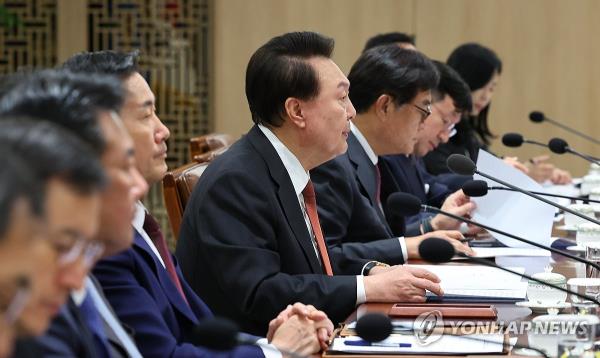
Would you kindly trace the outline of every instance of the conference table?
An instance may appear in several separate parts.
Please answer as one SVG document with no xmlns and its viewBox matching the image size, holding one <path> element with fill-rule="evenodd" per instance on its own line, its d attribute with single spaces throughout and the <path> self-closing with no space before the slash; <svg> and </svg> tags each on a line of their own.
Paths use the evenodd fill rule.
<svg viewBox="0 0 600 358">
<path fill-rule="evenodd" d="M 554 272 L 562 274 L 567 278 L 580 277 L 585 272 L 585 268 L 583 264 L 565 258 L 553 253 L 550 257 L 498 257 L 494 259 L 498 265 L 506 267 L 521 267 L 525 268 L 525 274 L 531 275 L 540 272 L 544 272 L 544 268 L 548 265 L 552 266 Z M 530 321 L 541 313 L 534 313 L 528 308 L 516 306 L 514 303 L 495 303 L 494 305 L 497 309 L 499 322 L 511 322 Z M 390 303 L 369 303 L 358 307 L 358 311 L 363 311 L 387 313 L 393 304 Z M 325 351 L 322 356 L 325 357 L 348 358 L 367 357 L 392 357 L 395 355 L 365 355 L 330 352 Z M 553 230 L 553 237 L 558 237 L 574 239 L 568 232 L 561 231 L 556 229 L 558 223 Z M 517 336 L 517 344 L 526 346 L 528 343 L 526 333 Z M 507 355 L 484 355 L 479 354 L 475 355 L 462 355 L 468 357 L 506 357 Z M 356 320 L 357 314 L 356 310 L 345 322 L 350 322 Z M 411 355 L 404 354 L 396 356 L 405 358 L 412 357 L 423 357 L 423 355 Z M 425 264 L 421 261 L 411 261 L 410 264 Z M 521 356 L 510 352 L 508 356 L 515 357 Z M 452 264 L 469 264 L 460 262 Z M 450 357 L 456 357 L 457 355 L 447 356 Z M 439 355 L 435 357 L 446 357 Z"/>
</svg>

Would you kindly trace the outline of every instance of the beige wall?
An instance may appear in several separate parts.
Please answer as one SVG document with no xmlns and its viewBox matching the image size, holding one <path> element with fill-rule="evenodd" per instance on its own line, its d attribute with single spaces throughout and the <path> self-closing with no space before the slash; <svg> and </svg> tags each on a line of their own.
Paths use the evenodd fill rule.
<svg viewBox="0 0 600 358">
<path fill-rule="evenodd" d="M 294 30 L 310 30 L 319 31 L 336 39 L 335 60 L 346 73 L 359 53 L 366 39 L 374 34 L 389 31 L 416 32 L 418 48 L 433 58 L 444 60 L 456 45 L 469 41 L 477 41 L 496 50 L 505 66 L 493 103 L 490 117 L 492 129 L 499 135 L 509 131 L 521 132 L 530 138 L 545 141 L 554 136 L 560 136 L 568 140 L 574 148 L 600 156 L 600 147 L 586 142 L 547 124 L 532 124 L 526 117 L 531 110 L 541 109 L 551 116 L 600 139 L 600 127 L 593 109 L 599 94 L 600 74 L 600 47 L 596 37 L 600 32 L 600 24 L 595 17 L 600 13 L 600 1 L 592 0 L 565 1 L 561 0 L 285 0 L 215 0 L 214 84 L 213 111 L 217 131 L 239 135 L 247 130 L 251 123 L 243 90 L 245 66 L 253 51 L 272 36 Z M 518 149 L 507 149 L 497 142 L 493 147 L 499 154 L 516 155 L 524 159 L 544 151 L 540 148 L 525 147 Z M 588 165 L 575 158 L 555 155 L 552 160 L 580 175 L 585 172 Z"/>
</svg>

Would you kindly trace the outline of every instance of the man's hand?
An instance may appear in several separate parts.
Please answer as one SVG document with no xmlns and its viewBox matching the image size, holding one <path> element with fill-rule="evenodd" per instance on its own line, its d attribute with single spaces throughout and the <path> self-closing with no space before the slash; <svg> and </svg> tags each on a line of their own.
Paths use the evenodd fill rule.
<svg viewBox="0 0 600 358">
<path fill-rule="evenodd" d="M 269 329 L 267 335 L 267 340 L 271 343 L 279 328 L 289 319 L 294 316 L 305 318 L 313 322 L 319 343 L 322 349 L 326 349 L 329 341 L 333 333 L 333 323 L 330 321 L 325 313 L 317 309 L 311 305 L 305 305 L 301 303 L 296 303 L 293 305 L 288 305 L 286 309 L 281 312 L 278 316 L 269 323 Z"/>
<path fill-rule="evenodd" d="M 550 178 L 551 182 L 556 185 L 561 185 L 568 184 L 572 182 L 572 177 L 571 175 L 568 171 L 557 168 L 554 168 L 553 172 Z"/>
<path fill-rule="evenodd" d="M 405 238 L 407 249 L 408 257 L 414 259 L 420 258 L 418 251 L 418 247 L 422 241 L 428 238 L 434 237 L 439 238 L 446 240 L 452 244 L 457 252 L 461 252 L 466 254 L 470 256 L 474 255 L 473 250 L 466 244 L 460 241 L 465 238 L 460 232 L 456 231 L 449 231 L 441 230 L 424 234 L 419 236 L 413 237 Z"/>
<path fill-rule="evenodd" d="M 441 210 L 462 217 L 470 217 L 471 212 L 476 208 L 476 204 L 470 201 L 470 198 L 464 194 L 462 190 L 459 190 L 448 196 L 442 205 Z M 460 226 L 461 222 L 460 222 L 442 214 L 437 214 L 432 218 L 431 223 L 434 230 L 457 230 Z"/>
<path fill-rule="evenodd" d="M 297 315 L 293 315 L 280 325 L 273 335 L 273 339 L 269 342 L 281 351 L 287 351 L 296 353 L 303 356 L 319 352 L 322 347 L 317 336 L 315 322 L 307 318 Z"/>
<path fill-rule="evenodd" d="M 414 267 L 404 266 L 395 266 L 391 269 L 374 275 L 364 276 L 364 283 L 367 302 L 425 302 L 425 297 L 426 291 L 430 291 L 437 295 L 443 295 L 443 292 L 439 284 L 440 280 L 436 275 L 426 270 Z"/>
</svg>

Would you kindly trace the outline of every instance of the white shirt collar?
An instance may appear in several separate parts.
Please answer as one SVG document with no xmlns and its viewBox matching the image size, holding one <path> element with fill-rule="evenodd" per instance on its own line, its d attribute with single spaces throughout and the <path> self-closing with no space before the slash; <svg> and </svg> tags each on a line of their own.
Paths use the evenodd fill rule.
<svg viewBox="0 0 600 358">
<path fill-rule="evenodd" d="M 350 127 L 352 132 L 357 139 L 359 143 L 373 164 L 373 165 L 377 165 L 378 161 L 378 157 L 373 150 L 364 136 L 356 126 L 351 122 L 350 123 Z"/>
<path fill-rule="evenodd" d="M 308 173 L 301 164 L 297 157 L 285 146 L 270 129 L 262 125 L 258 125 L 258 127 L 267 138 L 272 145 L 282 161 L 284 166 L 288 173 L 292 182 L 296 195 L 300 195 L 306 186 L 310 178 Z"/>
<path fill-rule="evenodd" d="M 77 306 L 81 306 L 81 305 L 85 298 L 87 294 L 87 289 L 88 281 L 87 276 L 85 282 L 84 280 L 84 285 L 81 289 L 77 290 L 72 290 L 71 293 L 71 297 L 74 302 Z"/>
</svg>

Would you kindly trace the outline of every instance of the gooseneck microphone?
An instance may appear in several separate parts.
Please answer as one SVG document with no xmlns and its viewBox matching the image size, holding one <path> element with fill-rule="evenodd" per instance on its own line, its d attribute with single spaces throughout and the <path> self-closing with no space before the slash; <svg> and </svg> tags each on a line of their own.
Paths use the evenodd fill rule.
<svg viewBox="0 0 600 358">
<path fill-rule="evenodd" d="M 548 122 L 569 132 L 596 144 L 600 144 L 600 141 L 579 131 L 562 124 L 545 116 L 543 112 L 537 111 L 532 111 L 529 115 L 530 120 L 535 123 Z"/>
<path fill-rule="evenodd" d="M 510 147 L 519 147 L 524 143 L 532 144 L 540 146 L 547 148 L 547 145 L 543 143 L 532 140 L 525 139 L 521 134 L 517 133 L 505 133 L 502 138 L 502 142 L 505 146 Z"/>
<path fill-rule="evenodd" d="M 471 180 L 462 185 L 462 189 L 465 195 L 472 197 L 481 197 L 486 195 L 489 190 L 500 190 L 511 191 L 518 192 L 510 188 L 499 186 L 489 186 L 487 182 L 482 180 Z M 566 199 L 583 201 L 595 203 L 600 203 L 600 200 L 594 200 L 581 197 L 577 197 L 534 191 L 530 191 L 531 193 L 543 196 L 552 197 L 562 198 Z"/>
<path fill-rule="evenodd" d="M 355 330 L 358 336 L 362 339 L 369 342 L 379 342 L 389 337 L 393 330 L 392 324 L 388 316 L 380 313 L 368 313 L 357 320 Z"/>
<path fill-rule="evenodd" d="M 438 238 L 429 238 L 422 241 L 419 245 L 418 251 L 422 259 L 428 262 L 436 264 L 450 261 L 455 255 L 475 263 L 491 267 L 494 267 L 504 271 L 541 284 L 580 298 L 594 303 L 600 306 L 600 301 L 593 297 L 587 296 L 559 286 L 532 277 L 528 275 L 519 273 L 498 265 L 492 262 L 482 258 L 472 257 L 460 252 L 456 252 L 451 243 L 446 240 Z"/>
<path fill-rule="evenodd" d="M 600 221 L 553 202 L 529 191 L 525 190 L 485 173 L 478 171 L 474 162 L 470 159 L 463 155 L 457 154 L 451 154 L 447 160 L 447 165 L 451 172 L 463 175 L 470 175 L 477 174 L 488 179 L 526 195 L 534 198 L 559 209 L 572 214 L 590 222 L 600 225 Z"/>
<path fill-rule="evenodd" d="M 571 254 L 552 247 L 546 246 L 541 244 L 489 226 L 463 217 L 446 212 L 438 208 L 422 204 L 419 198 L 413 195 L 406 193 L 397 192 L 392 194 L 388 197 L 387 203 L 389 210 L 393 215 L 410 216 L 418 214 L 421 208 L 425 211 L 438 213 L 452 218 L 456 220 L 482 228 L 511 238 L 516 240 L 551 252 L 584 264 L 589 265 L 594 268 L 600 270 L 600 265 L 576 255 Z"/>
<path fill-rule="evenodd" d="M 548 147 L 553 153 L 560 154 L 569 153 L 577 156 L 587 161 L 595 164 L 600 165 L 600 163 L 597 159 L 593 157 L 576 151 L 570 147 L 566 141 L 560 138 L 553 138 L 548 142 Z"/>
<path fill-rule="evenodd" d="M 193 328 L 191 344 L 204 347 L 210 349 L 221 351 L 230 350 L 240 345 L 250 345 L 257 346 L 261 348 L 276 351 L 293 358 L 306 358 L 306 356 L 289 351 L 273 348 L 273 346 L 264 344 L 257 342 L 257 337 L 249 335 L 239 332 L 237 325 L 228 319 L 214 317 L 202 320 Z"/>
</svg>

